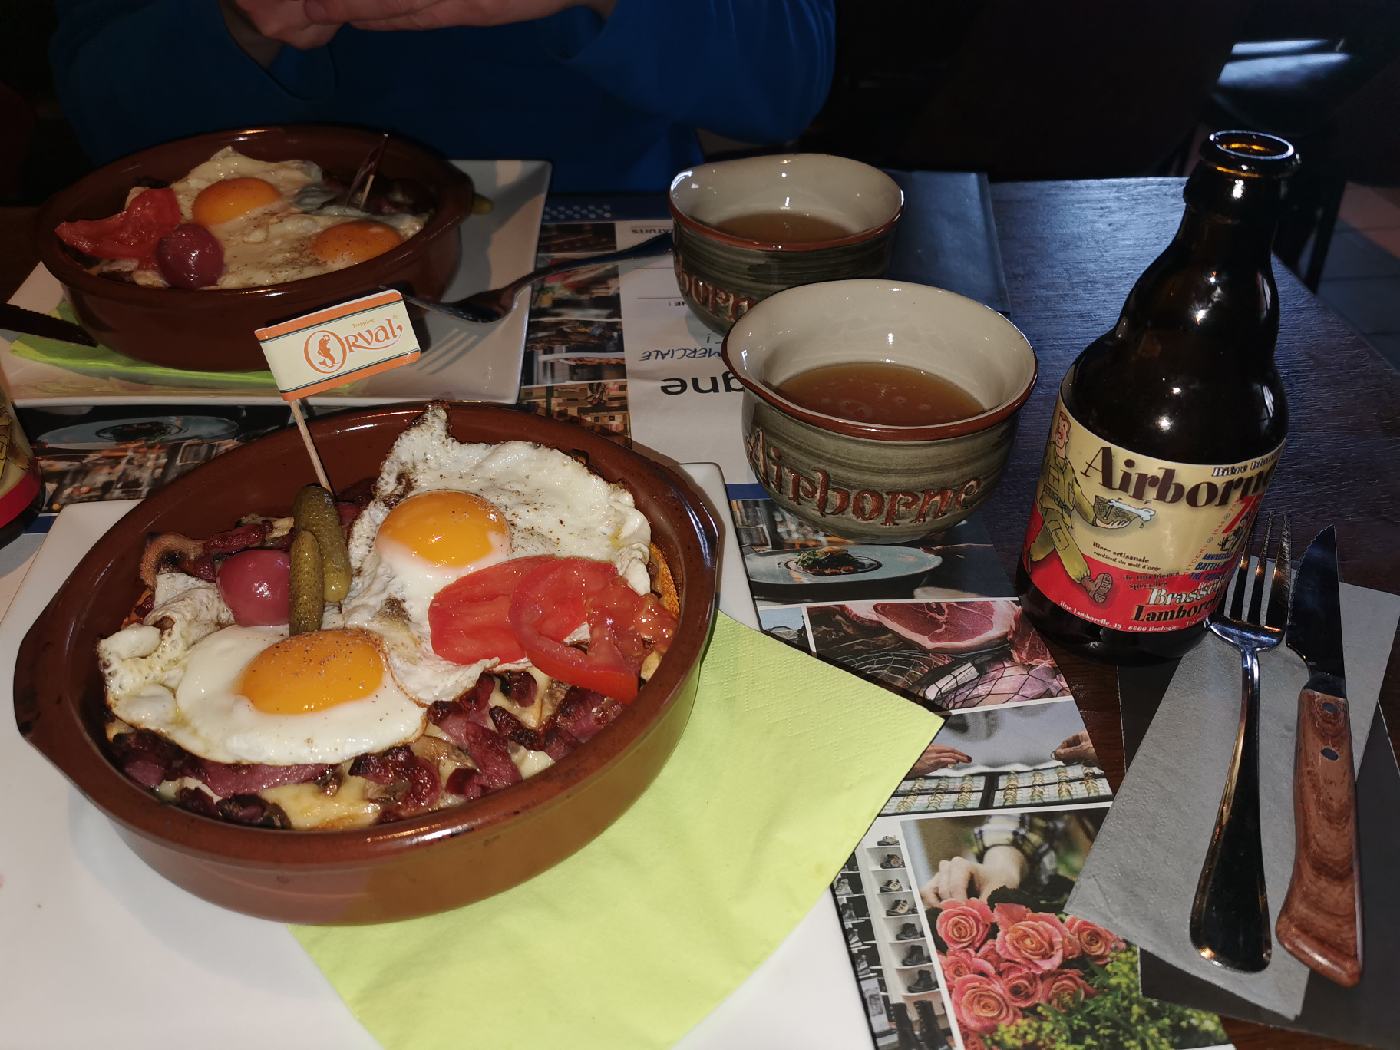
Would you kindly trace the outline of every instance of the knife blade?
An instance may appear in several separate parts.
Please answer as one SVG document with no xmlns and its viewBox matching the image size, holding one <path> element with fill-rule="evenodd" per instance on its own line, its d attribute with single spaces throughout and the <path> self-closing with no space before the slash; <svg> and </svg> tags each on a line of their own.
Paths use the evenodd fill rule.
<svg viewBox="0 0 1400 1050">
<path fill-rule="evenodd" d="M 95 347 L 99 344 L 84 328 L 72 322 L 8 303 L 0 303 L 0 328 L 27 334 Z"/>
<path fill-rule="evenodd" d="M 1295 578 L 1285 641 L 1306 663 L 1310 678 L 1299 697 L 1294 777 L 1295 857 L 1290 885 L 1275 928 L 1280 944 L 1314 971 L 1346 988 L 1360 980 L 1362 957 L 1354 771 L 1344 662 L 1335 528 L 1329 527 L 1319 534 L 1305 552 Z"/>
</svg>

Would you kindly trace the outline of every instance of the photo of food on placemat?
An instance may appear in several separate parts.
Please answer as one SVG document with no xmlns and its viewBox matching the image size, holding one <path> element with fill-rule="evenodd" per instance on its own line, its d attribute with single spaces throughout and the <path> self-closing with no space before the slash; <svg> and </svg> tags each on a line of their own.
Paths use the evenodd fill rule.
<svg viewBox="0 0 1400 1050">
<path fill-rule="evenodd" d="M 619 291 L 619 271 L 615 264 L 572 270 L 544 280 L 535 286 L 530 316 L 535 320 L 562 317 L 579 317 L 595 319 L 621 319 L 621 301 Z"/>
<path fill-rule="evenodd" d="M 949 602 L 871 601 L 809 606 L 806 611 L 814 651 L 819 656 L 941 711 L 1009 704 L 1070 695 L 1068 687 L 1040 637 L 1032 630 L 1016 601 L 997 600 Z"/>
<path fill-rule="evenodd" d="M 579 222 L 545 223 L 541 228 L 536 252 L 542 258 L 557 255 L 587 255 L 608 253 L 617 248 L 615 222 Z"/>
<path fill-rule="evenodd" d="M 129 405 L 29 408 L 18 410 L 21 422 L 37 458 L 46 489 L 45 511 L 56 511 L 69 504 L 118 499 L 140 499 L 180 475 L 227 450 L 289 423 L 288 409 L 280 406 L 240 406 L 204 403 L 197 405 Z"/>
<path fill-rule="evenodd" d="M 873 598 L 954 598 L 1010 595 L 1006 576 L 977 521 L 968 521 L 925 543 L 908 545 L 860 544 L 818 530 L 787 513 L 770 499 L 742 499 L 730 500 L 752 589 L 760 602 L 787 603 Z"/>
<path fill-rule="evenodd" d="M 616 321 L 569 319 L 532 321 L 527 336 L 522 368 L 522 382 L 526 385 L 548 385 L 617 380 L 625 380 L 626 375 L 620 322 Z"/>
<path fill-rule="evenodd" d="M 591 429 L 626 437 L 629 432 L 629 419 L 626 380 L 614 380 L 605 382 L 578 383 L 554 387 L 536 385 L 521 387 L 519 405 L 553 418 L 570 420 Z"/>
<path fill-rule="evenodd" d="M 956 810 L 1058 806 L 1111 799 L 1110 789 L 1072 697 L 1052 701 L 973 709 L 951 715 L 880 812 L 883 816 Z"/>
</svg>

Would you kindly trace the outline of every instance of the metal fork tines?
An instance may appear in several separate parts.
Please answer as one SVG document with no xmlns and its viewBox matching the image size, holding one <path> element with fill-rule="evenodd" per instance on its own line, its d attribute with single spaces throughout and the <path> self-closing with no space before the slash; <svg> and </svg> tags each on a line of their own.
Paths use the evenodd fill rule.
<svg viewBox="0 0 1400 1050">
<path fill-rule="evenodd" d="M 1256 550 L 1252 525 L 1229 592 L 1207 624 L 1211 632 L 1239 650 L 1242 661 L 1241 713 L 1232 758 L 1192 908 L 1190 926 L 1191 941 L 1204 958 L 1228 967 L 1251 972 L 1266 968 L 1272 951 L 1260 835 L 1258 745 L 1260 674 L 1258 654 L 1280 645 L 1288 619 L 1291 557 L 1289 525 L 1286 515 L 1265 521 L 1263 541 Z"/>
</svg>

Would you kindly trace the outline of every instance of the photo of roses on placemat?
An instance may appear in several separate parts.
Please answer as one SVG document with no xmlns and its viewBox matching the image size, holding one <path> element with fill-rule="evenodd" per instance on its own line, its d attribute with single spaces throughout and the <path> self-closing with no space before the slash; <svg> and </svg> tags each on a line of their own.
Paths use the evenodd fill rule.
<svg viewBox="0 0 1400 1050">
<path fill-rule="evenodd" d="M 1061 911 L 1103 814 L 1092 808 L 1068 811 L 929 818 L 902 825 L 942 976 L 942 988 L 967 1050 L 1184 1050 L 1228 1042 L 1215 1016 L 1144 998 L 1140 991 L 1136 949 L 1102 927 Z"/>
</svg>

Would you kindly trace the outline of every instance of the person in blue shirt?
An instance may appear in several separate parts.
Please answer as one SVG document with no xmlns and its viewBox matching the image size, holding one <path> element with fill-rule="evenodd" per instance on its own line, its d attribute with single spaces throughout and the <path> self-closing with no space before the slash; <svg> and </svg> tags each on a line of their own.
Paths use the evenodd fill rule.
<svg viewBox="0 0 1400 1050">
<path fill-rule="evenodd" d="M 553 187 L 558 192 L 653 191 L 700 158 L 696 128 L 758 145 L 783 142 L 800 134 L 826 99 L 834 61 L 834 0 L 336 0 L 57 0 L 59 23 L 49 49 L 60 101 L 91 159 L 101 163 L 152 144 L 204 131 L 259 124 L 325 121 L 386 128 L 426 144 L 453 158 L 544 158 L 554 162 Z"/>
</svg>

